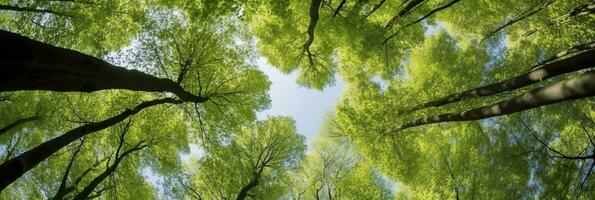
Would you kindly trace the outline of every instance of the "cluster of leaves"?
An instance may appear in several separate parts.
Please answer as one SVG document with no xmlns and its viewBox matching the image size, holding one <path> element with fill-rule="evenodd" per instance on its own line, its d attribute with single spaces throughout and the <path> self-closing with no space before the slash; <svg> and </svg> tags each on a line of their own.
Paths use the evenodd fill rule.
<svg viewBox="0 0 595 200">
<path fill-rule="evenodd" d="M 536 66 L 572 56 L 577 49 L 559 52 L 574 46 L 591 47 L 595 37 L 592 0 L 513 1 L 463 0 L 341 1 L 323 0 L 255 1 L 202 1 L 24 0 L 0 1 L 0 28 L 53 45 L 71 49 L 106 60 L 115 65 L 141 71 L 158 79 L 173 81 L 190 94 L 207 100 L 189 101 L 175 93 L 111 90 L 88 93 L 59 93 L 43 91 L 0 92 L 0 157 L 5 163 L 67 132 L 129 111 L 137 105 L 159 99 L 181 98 L 170 104 L 153 106 L 96 133 L 86 135 L 68 144 L 2 191 L 0 199 L 46 198 L 59 199 L 100 198 L 147 199 L 160 198 L 183 199 L 394 199 L 491 199 L 566 198 L 591 199 L 595 194 L 592 172 L 595 165 L 594 121 L 595 115 L 593 97 L 570 101 L 500 117 L 464 122 L 434 124 L 402 130 L 401 125 L 424 117 L 465 111 L 513 97 L 558 81 L 578 76 L 582 71 L 565 74 L 524 87 L 485 97 L 476 97 L 440 106 L 419 108 L 420 104 L 448 95 L 517 76 Z M 262 56 L 284 73 L 297 72 L 299 85 L 321 90 L 334 83 L 337 75 L 347 83 L 342 99 L 306 153 L 303 136 L 298 135 L 293 119 L 275 116 L 258 122 L 254 113 L 269 107 L 268 89 L 271 83 L 254 65 L 256 56 Z M 196 144 L 201 152 L 198 158 L 181 159 Z"/>
</svg>

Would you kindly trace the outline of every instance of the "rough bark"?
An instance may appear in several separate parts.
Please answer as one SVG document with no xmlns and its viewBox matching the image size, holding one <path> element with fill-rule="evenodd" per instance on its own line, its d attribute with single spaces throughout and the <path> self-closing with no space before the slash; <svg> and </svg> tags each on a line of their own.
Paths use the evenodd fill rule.
<svg viewBox="0 0 595 200">
<path fill-rule="evenodd" d="M 556 1 L 557 0 L 550 0 L 544 4 L 537 6 L 531 8 L 525 11 L 521 14 L 513 18 L 505 23 L 494 30 L 488 33 L 484 36 L 480 42 L 481 43 L 486 39 L 490 38 L 491 37 L 498 32 L 516 23 L 534 15 L 535 14 L 546 8 L 550 5 Z"/>
<path fill-rule="evenodd" d="M 529 71 L 537 69 L 543 67 L 544 65 L 549 63 L 553 61 L 559 60 L 559 59 L 570 55 L 576 53 L 595 50 L 595 41 L 584 44 L 580 44 L 561 51 L 554 55 L 549 57 L 543 61 L 531 67 Z"/>
<path fill-rule="evenodd" d="M 469 121 L 510 114 L 530 109 L 560 102 L 565 101 L 590 97 L 595 95 L 595 71 L 589 71 L 578 77 L 558 82 L 542 87 L 534 89 L 524 94 L 508 100 L 504 100 L 494 104 L 474 109 L 459 113 L 448 113 L 419 119 L 407 122 L 394 130 L 399 131 L 414 127 L 436 123 L 456 121 Z"/>
<path fill-rule="evenodd" d="M 588 68 L 595 66 L 595 51 L 587 51 L 568 58 L 546 64 L 542 67 L 513 78 L 496 83 L 481 87 L 472 89 L 462 92 L 453 94 L 419 105 L 412 109 L 412 111 L 433 107 L 437 107 L 470 98 L 487 96 L 524 87 L 553 77 L 572 72 Z"/>
<path fill-rule="evenodd" d="M 74 141 L 92 133 L 105 129 L 123 121 L 130 116 L 133 115 L 146 108 L 162 104 L 178 104 L 183 102 L 182 100 L 178 100 L 171 98 L 163 98 L 165 99 L 160 99 L 144 102 L 131 109 L 128 109 L 117 115 L 99 122 L 90 123 L 71 130 L 60 136 L 46 142 L 0 165 L 0 191 L 20 177 L 26 172 L 34 167 L 41 162 L 45 160 L 53 154 Z"/>
<path fill-rule="evenodd" d="M 436 13 L 440 11 L 448 8 L 461 1 L 462 0 L 454 0 L 434 9 L 425 15 L 418 19 L 412 22 L 407 24 L 394 33 L 392 34 L 383 41 L 382 44 L 384 44 L 395 36 L 400 32 L 400 30 L 404 29 L 410 26 L 418 23 L 422 21 Z"/>
<path fill-rule="evenodd" d="M 10 130 L 11 129 L 17 126 L 24 124 L 28 122 L 34 121 L 40 119 L 40 117 L 38 116 L 30 116 L 32 117 L 22 118 L 24 119 L 19 119 L 9 124 L 1 129 L 0 130 L 0 136 L 4 134 Z"/>
<path fill-rule="evenodd" d="M 173 80 L 160 78 L 135 70 L 131 70 L 113 65 L 98 58 L 75 51 L 54 46 L 27 38 L 17 34 L 0 30 L 0 44 L 4 44 L 0 48 L 0 92 L 7 91 L 30 90 L 45 90 L 61 92 L 90 92 L 113 89 L 121 89 L 152 92 L 170 92 L 186 101 L 200 101 L 202 98 L 187 91 Z"/>
<path fill-rule="evenodd" d="M 386 29 L 390 29 L 396 24 L 398 19 L 406 15 L 410 12 L 416 7 L 426 2 L 426 0 L 411 0 L 406 4 L 404 8 L 399 11 L 396 15 L 392 17 L 390 21 L 386 24 L 384 28 Z"/>
</svg>

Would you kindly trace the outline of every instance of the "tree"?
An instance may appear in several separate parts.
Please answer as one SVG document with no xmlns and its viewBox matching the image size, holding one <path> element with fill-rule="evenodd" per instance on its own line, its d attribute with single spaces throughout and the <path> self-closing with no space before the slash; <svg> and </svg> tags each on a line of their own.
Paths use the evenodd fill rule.
<svg viewBox="0 0 595 200">
<path fill-rule="evenodd" d="M 499 1 L 421 0 L 386 1 L 382 0 L 234 1 L 138 0 L 0 0 L 0 64 L 0 199 L 394 199 L 593 199 L 595 192 L 593 172 L 595 158 L 593 134 L 595 130 L 593 52 L 595 35 L 592 0 Z M 346 89 L 306 149 L 295 122 L 290 117 L 274 117 L 258 120 L 256 112 L 269 108 L 268 90 L 270 83 L 255 61 L 264 59 L 284 73 L 297 73 L 297 84 L 320 91 L 340 78 Z M 308 105 L 299 105 L 303 112 L 308 112 Z"/>
<path fill-rule="evenodd" d="M 373 165 L 358 154 L 357 149 L 349 144 L 349 141 L 345 140 L 339 136 L 331 135 L 323 129 L 310 145 L 312 148 L 307 152 L 305 160 L 297 170 L 291 173 L 291 181 L 290 190 L 287 196 L 293 199 L 359 199 L 389 199 L 393 196 L 390 191 L 391 183 L 382 182 L 383 175 Z M 333 123 L 334 118 L 330 117 L 324 123 Z"/>
<path fill-rule="evenodd" d="M 269 199 L 279 198 L 284 192 L 284 186 L 288 181 L 286 172 L 296 167 L 302 158 L 305 145 L 303 144 L 304 138 L 296 132 L 295 123 L 292 119 L 285 117 L 273 117 L 242 128 L 236 135 L 227 142 L 209 152 L 206 156 L 197 161 L 195 171 L 189 177 L 191 182 L 185 190 L 191 192 L 200 199 L 244 199 L 248 198 Z"/>
<path fill-rule="evenodd" d="M 4 30 L 10 30 L 19 34 L 29 36 L 42 41 L 65 48 L 78 50 L 94 56 L 103 56 L 108 53 L 129 45 L 133 38 L 140 32 L 141 24 L 145 19 L 144 10 L 150 7 L 159 5 L 140 1 L 84 0 L 19 0 L 15 1 L 4 1 L 0 4 L 9 8 L 20 8 L 8 10 L 0 23 L 0 27 Z"/>
<path fill-rule="evenodd" d="M 205 97 L 200 97 L 187 92 L 176 83 L 170 80 L 155 77 L 136 70 L 130 70 L 110 64 L 100 59 L 77 52 L 45 44 L 10 32 L 2 31 L 2 42 L 18 48 L 14 49 L 5 49 L 1 54 L 4 65 L 2 72 L 3 76 L 1 85 L 2 91 L 35 90 L 44 90 L 70 92 L 68 91 L 90 92 L 108 89 L 126 89 L 138 91 L 171 92 L 190 101 L 203 101 Z"/>
<path fill-rule="evenodd" d="M 188 67 L 188 69 L 179 71 L 177 82 L 166 79 L 162 79 L 136 71 L 132 72 L 153 80 L 164 80 L 175 84 L 177 88 L 182 90 L 185 96 L 192 99 L 164 97 L 146 101 L 113 116 L 106 116 L 103 120 L 85 124 L 66 132 L 65 134 L 42 144 L 2 164 L 0 170 L 7 178 L 3 180 L 2 189 L 39 163 L 69 144 L 91 133 L 105 129 L 118 123 L 146 108 L 163 104 L 170 104 L 193 103 L 180 108 L 192 118 L 197 117 L 201 120 L 206 120 L 210 122 L 221 121 L 217 126 L 233 126 L 253 119 L 255 110 L 264 108 L 268 102 L 268 96 L 265 92 L 270 84 L 260 71 L 255 70 L 253 65 L 245 63 L 249 52 L 241 51 L 242 46 L 232 45 L 232 35 L 219 35 L 217 41 L 220 46 L 211 49 L 209 53 L 226 53 L 229 57 L 212 61 L 208 63 L 199 63 L 206 61 L 204 57 L 195 57 L 191 54 L 182 55 L 181 52 L 205 47 L 208 43 L 198 41 L 182 48 L 173 42 L 161 49 L 154 49 L 154 52 L 163 51 L 161 56 L 170 55 L 169 52 L 174 52 L 181 56 L 167 62 L 158 59 L 134 61 L 138 63 L 148 63 L 154 65 L 160 64 L 158 70 L 174 70 L 178 68 Z M 189 31 L 178 26 L 178 36 L 199 39 L 195 34 L 215 34 L 205 29 L 199 32 Z M 105 66 L 119 68 L 100 60 L 75 52 L 74 54 L 99 62 Z M 197 96 L 183 90 L 181 84 L 198 92 Z M 151 82 L 136 82 L 137 86 L 144 87 Z M 129 70 L 120 68 L 120 75 L 129 74 Z M 155 27 L 155 31 L 168 30 L 169 27 Z M 102 74 L 95 71 L 88 75 L 95 76 Z M 58 48 L 58 51 L 65 53 L 73 52 Z M 191 78 L 192 82 L 184 78 L 187 73 Z M 214 113 L 206 118 L 202 117 L 206 113 Z M 151 46 L 143 46 L 138 49 L 154 48 Z M 206 128 L 203 124 L 198 123 L 201 129 Z M 200 30 L 200 27 L 193 26 L 194 30 Z M 192 62 L 188 62 L 189 58 L 196 59 Z M 200 74 L 207 75 L 202 80 Z M 159 88 L 164 85 L 153 84 Z M 35 80 L 30 77 L 24 80 Z M 160 71 L 166 75 L 168 71 Z M 208 101 L 207 105 L 199 105 Z M 49 49 L 57 49 L 50 46 Z"/>
</svg>

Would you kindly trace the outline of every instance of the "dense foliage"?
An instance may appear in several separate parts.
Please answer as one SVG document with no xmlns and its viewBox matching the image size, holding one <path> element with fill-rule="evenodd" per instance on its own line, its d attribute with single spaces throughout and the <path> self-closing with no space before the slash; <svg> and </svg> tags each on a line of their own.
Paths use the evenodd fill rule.
<svg viewBox="0 0 595 200">
<path fill-rule="evenodd" d="M 0 185 L 0 199 L 417 199 L 595 199 L 595 71 L 595 1 L 589 0 L 277 0 L 0 0 Z M 255 115 L 271 106 L 268 91 L 271 84 L 255 63 L 261 56 L 283 73 L 298 73 L 297 84 L 313 90 L 323 90 L 340 79 L 347 83 L 341 99 L 323 121 L 318 134 L 307 144 L 291 117 L 277 116 L 259 119 Z"/>
</svg>

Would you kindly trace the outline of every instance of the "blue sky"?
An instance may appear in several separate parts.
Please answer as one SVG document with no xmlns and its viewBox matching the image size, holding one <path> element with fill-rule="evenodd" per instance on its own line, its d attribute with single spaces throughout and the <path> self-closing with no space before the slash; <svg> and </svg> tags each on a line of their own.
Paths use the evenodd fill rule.
<svg viewBox="0 0 595 200">
<path fill-rule="evenodd" d="M 325 88 L 322 92 L 314 89 L 310 89 L 297 85 L 296 81 L 297 75 L 297 71 L 290 74 L 284 74 L 268 63 L 267 59 L 263 57 L 259 57 L 257 61 L 258 68 L 267 75 L 272 83 L 269 93 L 271 100 L 271 105 L 270 109 L 258 113 L 258 118 L 263 120 L 267 116 L 288 116 L 293 117 L 296 122 L 298 132 L 306 136 L 308 140 L 312 139 L 318 131 L 326 112 L 332 110 L 340 98 L 341 93 L 346 85 L 337 77 L 334 86 Z"/>
</svg>

